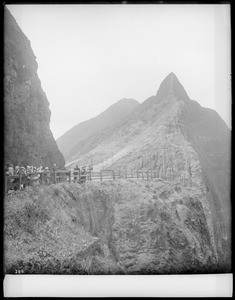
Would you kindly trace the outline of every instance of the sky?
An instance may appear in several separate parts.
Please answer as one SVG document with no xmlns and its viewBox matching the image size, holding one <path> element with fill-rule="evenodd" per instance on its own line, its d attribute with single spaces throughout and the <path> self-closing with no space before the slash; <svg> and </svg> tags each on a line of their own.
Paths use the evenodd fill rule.
<svg viewBox="0 0 235 300">
<path fill-rule="evenodd" d="M 156 93 L 162 81 L 170 72 L 174 72 L 184 87 L 191 99 L 195 100 L 205 107 L 215 109 L 231 129 L 231 55 L 230 8 L 229 4 L 219 5 L 132 5 L 125 4 L 113 5 L 33 5 L 7 5 L 18 24 L 30 41 L 38 63 L 38 74 L 43 88 L 50 104 L 51 116 L 50 127 L 55 139 L 59 137 L 78 123 L 94 117 L 122 98 L 133 98 L 141 103 L 148 98 Z"/>
</svg>

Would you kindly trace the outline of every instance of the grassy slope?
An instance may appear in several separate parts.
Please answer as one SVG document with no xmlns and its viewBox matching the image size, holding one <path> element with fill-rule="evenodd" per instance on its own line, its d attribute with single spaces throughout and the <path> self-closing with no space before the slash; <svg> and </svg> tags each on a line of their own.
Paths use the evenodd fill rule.
<svg viewBox="0 0 235 300">
<path fill-rule="evenodd" d="M 207 222 L 208 213 L 203 207 L 205 199 L 198 190 L 188 189 L 162 181 L 156 181 L 149 182 L 138 180 L 132 181 L 123 179 L 118 181 L 102 182 L 88 182 L 83 185 L 63 183 L 56 185 L 32 188 L 19 192 L 5 198 L 5 211 L 4 244 L 5 272 L 14 274 L 16 269 L 20 269 L 27 273 L 84 274 L 114 274 L 167 273 L 211 271 L 212 265 L 216 265 L 216 255 L 213 242 L 213 233 Z"/>
</svg>

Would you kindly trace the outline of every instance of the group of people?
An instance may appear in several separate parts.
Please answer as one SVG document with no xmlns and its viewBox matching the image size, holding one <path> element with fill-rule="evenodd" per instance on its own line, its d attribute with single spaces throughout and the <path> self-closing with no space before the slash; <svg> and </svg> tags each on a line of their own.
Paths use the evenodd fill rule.
<svg viewBox="0 0 235 300">
<path fill-rule="evenodd" d="M 26 186 L 35 185 L 39 185 L 40 181 L 44 184 L 50 184 L 51 180 L 55 180 L 53 176 L 51 176 L 51 172 L 56 171 L 58 171 L 55 163 L 51 170 L 46 166 L 42 166 L 38 167 L 30 166 L 25 167 L 23 166 L 19 166 L 7 165 L 5 173 L 6 177 L 6 192 L 20 190 L 24 189 Z M 89 181 L 90 172 L 92 169 L 92 167 L 86 167 L 86 166 L 79 168 L 77 164 L 73 172 L 74 178 L 74 182 L 77 182 L 78 178 L 80 183 L 85 182 L 87 178 Z M 57 181 L 60 182 L 66 179 L 66 175 L 62 173 L 57 172 Z M 18 176 L 14 178 L 10 176 Z"/>
<path fill-rule="evenodd" d="M 27 186 L 32 185 L 39 185 L 40 175 L 43 174 L 43 181 L 46 183 L 50 183 L 50 171 L 48 167 L 46 166 L 41 166 L 37 168 L 38 167 L 30 166 L 25 167 L 23 166 L 19 166 L 7 165 L 5 175 L 7 176 L 6 179 L 6 187 L 7 193 L 10 191 L 22 190 L 23 189 Z M 54 163 L 53 170 L 57 169 L 56 168 L 56 165 Z M 18 176 L 16 177 L 17 178 L 12 178 L 9 176 Z M 21 181 L 19 177 L 17 177 L 20 175 L 21 175 Z"/>
<path fill-rule="evenodd" d="M 33 166 L 28 166 L 26 167 L 22 166 L 18 166 L 8 165 L 6 169 L 6 175 L 10 176 L 17 175 L 27 175 L 33 173 L 37 173 L 48 172 L 50 171 L 48 167 L 45 167 L 41 166 L 38 168 L 37 168 Z"/>
<path fill-rule="evenodd" d="M 74 168 L 74 173 L 73 171 L 74 177 L 74 182 L 77 182 L 78 176 L 81 183 L 82 183 L 86 181 L 87 178 L 89 180 L 90 173 L 93 168 L 89 166 L 88 167 L 84 166 L 82 168 L 78 167 L 78 166 L 77 164 Z"/>
</svg>

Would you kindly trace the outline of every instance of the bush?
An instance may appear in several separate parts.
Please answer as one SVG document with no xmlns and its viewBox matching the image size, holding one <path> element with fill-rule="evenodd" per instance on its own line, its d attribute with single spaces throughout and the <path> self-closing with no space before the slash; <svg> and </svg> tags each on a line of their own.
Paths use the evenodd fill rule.
<svg viewBox="0 0 235 300">
<path fill-rule="evenodd" d="M 60 194 L 60 189 L 57 187 L 55 187 L 54 190 L 54 195 L 57 196 Z"/>
</svg>

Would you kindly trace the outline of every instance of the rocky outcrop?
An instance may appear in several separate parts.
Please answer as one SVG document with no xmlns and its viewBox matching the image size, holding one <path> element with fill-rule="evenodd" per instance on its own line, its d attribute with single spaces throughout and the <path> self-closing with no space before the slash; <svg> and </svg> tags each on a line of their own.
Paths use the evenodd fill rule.
<svg viewBox="0 0 235 300">
<path fill-rule="evenodd" d="M 129 274 L 182 273 L 212 272 L 216 270 L 217 258 L 216 249 L 214 243 L 212 229 L 207 221 L 207 213 L 204 206 L 205 197 L 200 193 L 190 190 L 162 181 L 152 181 L 148 183 L 135 181 L 127 187 L 116 205 L 115 218 L 112 228 L 111 248 L 117 261 Z M 131 195 L 131 200 L 127 195 Z"/>
<path fill-rule="evenodd" d="M 80 146 L 79 142 L 87 139 L 96 134 L 98 134 L 105 128 L 110 131 L 114 131 L 118 124 L 139 105 L 138 101 L 130 98 L 125 98 L 120 100 L 111 106 L 103 112 L 97 116 L 89 120 L 80 123 L 72 128 L 62 136 L 56 140 L 58 146 L 60 150 L 63 154 L 66 160 L 68 160 L 76 154 Z"/>
<path fill-rule="evenodd" d="M 116 181 L 96 182 L 87 182 L 83 185 L 63 183 L 50 186 L 31 188 L 7 197 L 5 206 L 4 241 L 4 260 L 6 273 L 15 273 L 16 269 L 25 273 L 54 274 L 168 274 L 191 273 L 208 273 L 225 271 L 218 264 L 218 257 L 213 230 L 207 205 L 207 196 L 200 190 L 187 188 L 167 181 L 154 179 L 150 181 L 121 179 Z"/>
<path fill-rule="evenodd" d="M 230 182 L 231 132 L 225 123 L 215 111 L 202 107 L 195 101 L 191 100 L 175 75 L 171 73 L 163 81 L 156 95 L 151 97 L 136 108 L 129 117 L 125 119 L 115 131 L 104 130 L 99 134 L 79 143 L 77 153 L 66 164 L 69 165 L 86 163 L 92 155 L 94 164 L 94 170 L 109 168 L 117 170 L 135 171 L 148 169 L 154 171 L 159 178 L 178 184 L 187 188 L 194 189 L 199 193 L 203 192 L 206 200 L 204 202 L 211 214 L 209 220 L 212 224 L 215 236 L 215 241 L 219 257 L 219 263 L 225 268 L 230 268 L 231 264 L 231 213 Z"/>
<path fill-rule="evenodd" d="M 49 127 L 51 113 L 49 107 L 49 103 L 45 94 L 41 86 L 41 82 L 37 74 L 37 66 L 36 58 L 31 48 L 30 42 L 21 30 L 15 20 L 7 9 L 5 9 L 4 24 L 4 115 L 5 139 L 4 143 L 5 159 L 5 163 L 11 163 L 15 165 L 31 165 L 38 166 L 43 165 L 52 166 L 55 162 L 58 166 L 63 167 L 65 163 L 64 159 L 57 146 Z"/>
</svg>

